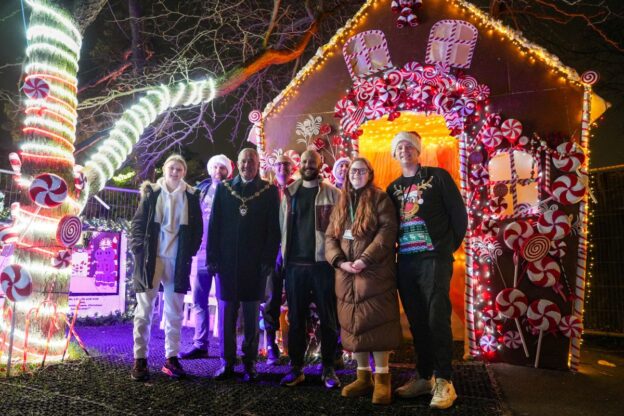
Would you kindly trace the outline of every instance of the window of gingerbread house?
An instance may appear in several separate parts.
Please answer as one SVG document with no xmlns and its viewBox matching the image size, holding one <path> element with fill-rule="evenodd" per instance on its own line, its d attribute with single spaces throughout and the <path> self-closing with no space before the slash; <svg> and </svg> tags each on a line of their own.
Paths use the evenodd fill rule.
<svg viewBox="0 0 624 416">
<path fill-rule="evenodd" d="M 385 36 L 383 32 L 378 30 L 372 30 L 370 31 L 362 32 L 348 40 L 343 47 L 343 55 L 350 74 L 353 80 L 370 75 L 381 70 L 387 69 L 393 66 L 391 61 Z"/>
<path fill-rule="evenodd" d="M 474 26 L 464 21 L 454 20 L 442 20 L 433 25 L 430 33 L 426 55 L 426 62 L 430 64 L 442 64 L 458 68 L 469 68 L 471 63 L 472 57 L 476 44 L 478 32 Z"/>
<path fill-rule="evenodd" d="M 499 217 L 524 217 L 537 214 L 539 205 L 538 163 L 531 154 L 521 150 L 503 150 L 492 156 L 488 164 L 488 170 L 490 182 L 489 187 L 491 200 L 502 199 L 502 210 Z"/>
</svg>

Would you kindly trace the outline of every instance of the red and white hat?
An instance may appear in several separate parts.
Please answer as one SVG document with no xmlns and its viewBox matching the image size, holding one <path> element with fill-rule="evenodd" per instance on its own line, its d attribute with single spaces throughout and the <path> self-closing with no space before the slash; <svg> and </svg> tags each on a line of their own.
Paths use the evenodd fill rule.
<svg viewBox="0 0 624 416">
<path fill-rule="evenodd" d="M 227 172 L 227 177 L 230 178 L 232 174 L 234 165 L 232 161 L 228 157 L 223 154 L 219 154 L 211 157 L 207 163 L 207 168 L 208 172 L 211 172 L 214 165 L 218 164 L 222 165 L 226 168 Z"/>
</svg>

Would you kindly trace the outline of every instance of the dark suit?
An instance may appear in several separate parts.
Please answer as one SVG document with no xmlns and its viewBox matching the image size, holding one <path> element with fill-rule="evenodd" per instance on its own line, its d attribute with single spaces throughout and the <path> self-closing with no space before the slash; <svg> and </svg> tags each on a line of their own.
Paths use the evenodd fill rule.
<svg viewBox="0 0 624 416">
<path fill-rule="evenodd" d="M 257 359 L 258 337 L 258 320 L 259 304 L 264 298 L 267 278 L 273 268 L 278 249 L 280 237 L 279 220 L 279 197 L 277 188 L 273 185 L 262 191 L 268 183 L 257 177 L 245 184 L 239 176 L 227 182 L 240 197 L 252 197 L 256 192 L 261 192 L 258 196 L 246 202 L 248 209 L 246 215 L 242 216 L 239 209 L 242 203 L 222 183 L 218 186 L 214 199 L 208 233 L 207 263 L 216 271 L 216 295 L 219 301 L 219 327 L 221 342 L 221 358 L 227 366 L 233 364 L 236 358 L 236 319 L 239 305 L 242 301 L 244 320 L 245 336 L 242 348 L 245 362 L 253 362 Z"/>
</svg>

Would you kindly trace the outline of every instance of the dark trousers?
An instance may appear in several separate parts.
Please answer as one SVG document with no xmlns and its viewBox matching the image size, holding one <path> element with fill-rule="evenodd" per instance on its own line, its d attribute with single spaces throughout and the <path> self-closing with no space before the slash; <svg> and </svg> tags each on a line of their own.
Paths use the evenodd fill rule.
<svg viewBox="0 0 624 416">
<path fill-rule="evenodd" d="M 333 367 L 334 363 L 337 338 L 335 280 L 334 269 L 326 262 L 319 262 L 311 265 L 288 264 L 285 270 L 286 289 L 288 305 L 289 330 L 288 337 L 288 348 L 292 366 L 302 367 L 304 363 L 304 356 L 307 342 L 306 335 L 306 320 L 309 310 L 310 301 L 315 303 L 320 320 L 321 334 L 321 352 L 323 367 Z"/>
<path fill-rule="evenodd" d="M 452 259 L 443 259 L 415 254 L 399 256 L 398 269 L 398 289 L 403 306 L 409 322 L 416 354 L 417 369 L 420 377 L 430 378 L 434 373 L 436 377 L 450 380 L 452 375 L 452 368 L 451 364 L 453 347 L 451 324 L 451 315 L 452 311 L 449 293 L 453 267 Z"/>
<path fill-rule="evenodd" d="M 270 276 L 270 284 L 269 297 L 265 303 L 265 306 L 263 312 L 263 316 L 266 330 L 271 342 L 274 342 L 275 338 L 275 333 L 280 327 L 280 322 L 279 320 L 281 311 L 283 284 L 283 279 L 284 273 L 280 270 L 278 271 L 273 271 Z"/>
<path fill-rule="evenodd" d="M 218 300 L 220 349 L 221 360 L 223 365 L 233 366 L 236 361 L 236 326 L 239 307 L 242 306 L 244 333 L 244 337 L 241 349 L 243 354 L 242 360 L 246 364 L 252 364 L 257 361 L 259 338 L 259 306 L 260 302 L 256 301 L 243 302 Z"/>
</svg>

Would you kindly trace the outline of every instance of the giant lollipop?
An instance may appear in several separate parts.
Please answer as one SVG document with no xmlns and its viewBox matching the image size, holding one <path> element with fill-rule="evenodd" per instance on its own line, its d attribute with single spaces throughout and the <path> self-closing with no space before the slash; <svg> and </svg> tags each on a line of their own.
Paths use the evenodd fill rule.
<svg viewBox="0 0 624 416">
<path fill-rule="evenodd" d="M 557 328 L 561 319 L 561 313 L 559 307 L 551 301 L 544 299 L 539 299 L 531 303 L 527 312 L 527 319 L 530 325 L 537 330 L 539 330 L 539 336 L 535 362 L 534 367 L 539 368 L 539 363 L 543 334 L 544 332 L 553 330 Z"/>
<path fill-rule="evenodd" d="M 541 214 L 537 223 L 537 227 L 540 232 L 553 240 L 559 240 L 565 237 L 570 232 L 571 228 L 569 217 L 564 211 L 558 209 L 556 210 L 548 210 Z"/>
<path fill-rule="evenodd" d="M 548 256 L 534 262 L 529 263 L 527 270 L 527 275 L 530 281 L 535 285 L 539 287 L 552 287 L 560 280 L 561 270 L 559 264 L 552 258 Z"/>
<path fill-rule="evenodd" d="M 529 354 L 520 325 L 518 318 L 526 313 L 528 304 L 528 300 L 525 294 L 520 290 L 513 288 L 508 288 L 503 290 L 496 296 L 496 307 L 500 314 L 505 317 L 510 319 L 514 319 L 522 344 L 526 357 L 528 358 Z"/>
<path fill-rule="evenodd" d="M 503 239 L 506 246 L 515 252 L 513 257 L 514 263 L 514 271 L 513 286 L 517 286 L 518 264 L 518 253 L 522 248 L 523 242 L 534 234 L 534 230 L 530 222 L 522 220 L 510 222 L 503 231 Z"/>
<path fill-rule="evenodd" d="M 585 184 L 581 180 L 577 174 L 566 174 L 559 177 L 552 182 L 551 189 L 552 195 L 556 201 L 564 205 L 572 205 L 580 202 L 585 194 L 586 190 Z"/>
<path fill-rule="evenodd" d="M 16 264 L 12 264 L 3 269 L 0 275 L 0 285 L 7 298 L 13 302 L 10 336 L 9 340 L 7 368 L 7 376 L 10 376 L 13 343 L 14 337 L 15 322 L 17 313 L 16 310 L 16 302 L 22 301 L 28 298 L 32 292 L 32 279 L 27 270 Z"/>
</svg>

